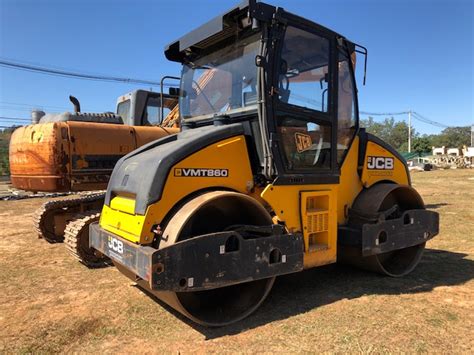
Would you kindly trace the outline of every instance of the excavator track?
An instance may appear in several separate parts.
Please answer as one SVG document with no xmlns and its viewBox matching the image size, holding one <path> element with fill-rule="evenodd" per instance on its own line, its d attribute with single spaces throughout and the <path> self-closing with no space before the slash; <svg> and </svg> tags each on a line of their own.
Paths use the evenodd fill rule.
<svg viewBox="0 0 474 355">
<path fill-rule="evenodd" d="M 105 192 L 100 192 L 77 197 L 70 198 L 62 200 L 50 201 L 43 204 L 35 213 L 33 217 L 33 224 L 39 238 L 43 238 L 50 243 L 54 243 L 63 242 L 64 238 L 64 231 L 68 222 L 74 219 L 75 215 L 93 210 L 97 210 L 102 207 L 105 196 Z"/>
<path fill-rule="evenodd" d="M 65 231 L 64 241 L 67 249 L 75 258 L 88 267 L 95 268 L 111 265 L 111 260 L 106 256 L 94 249 L 89 247 L 89 224 L 99 221 L 100 215 L 100 211 L 96 210 L 85 213 L 77 214 L 73 220 L 67 224 Z"/>
</svg>

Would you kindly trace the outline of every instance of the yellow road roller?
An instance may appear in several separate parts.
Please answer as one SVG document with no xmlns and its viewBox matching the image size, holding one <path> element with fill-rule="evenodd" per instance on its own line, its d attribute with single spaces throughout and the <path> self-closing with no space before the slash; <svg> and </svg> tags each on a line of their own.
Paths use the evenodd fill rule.
<svg viewBox="0 0 474 355">
<path fill-rule="evenodd" d="M 337 262 L 344 262 L 393 277 L 399 277 L 411 272 L 420 261 L 426 242 L 439 233 L 438 213 L 426 210 L 422 198 L 411 186 L 407 163 L 392 147 L 359 127 L 357 91 L 354 73 L 356 54 L 368 55 L 366 49 L 331 30 L 269 4 L 248 0 L 167 46 L 165 52 L 167 59 L 183 64 L 179 98 L 182 132 L 159 139 L 124 156 L 115 167 L 109 183 L 100 222 L 90 225 L 90 246 L 111 258 L 119 270 L 145 289 L 196 323 L 207 326 L 223 326 L 240 320 L 252 313 L 266 298 L 277 276 Z M 210 78 L 202 85 L 202 77 Z"/>
</svg>

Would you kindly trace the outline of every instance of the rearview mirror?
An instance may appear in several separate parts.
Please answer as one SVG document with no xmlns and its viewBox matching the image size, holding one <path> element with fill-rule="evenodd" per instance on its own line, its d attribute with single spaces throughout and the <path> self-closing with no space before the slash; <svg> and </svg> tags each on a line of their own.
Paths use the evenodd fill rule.
<svg viewBox="0 0 474 355">
<path fill-rule="evenodd" d="M 174 87 L 170 87 L 169 90 L 169 94 L 170 96 L 174 96 L 179 97 L 181 94 L 181 90 L 178 88 Z"/>
</svg>

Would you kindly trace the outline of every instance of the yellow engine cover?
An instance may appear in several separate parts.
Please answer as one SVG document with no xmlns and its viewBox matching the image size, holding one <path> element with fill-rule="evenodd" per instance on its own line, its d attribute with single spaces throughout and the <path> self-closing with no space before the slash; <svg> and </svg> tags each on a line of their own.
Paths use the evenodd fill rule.
<svg viewBox="0 0 474 355">
<path fill-rule="evenodd" d="M 211 145 L 189 156 L 178 163 L 169 171 L 161 199 L 148 207 L 144 216 L 133 214 L 134 206 L 133 197 L 125 196 L 119 196 L 114 198 L 109 206 L 104 206 L 100 224 L 105 229 L 135 243 L 148 244 L 152 242 L 153 238 L 152 230 L 155 225 L 160 224 L 173 207 L 191 194 L 208 189 L 226 189 L 249 194 L 253 187 L 253 176 L 250 164 L 246 143 L 244 136 L 236 136 Z"/>
</svg>

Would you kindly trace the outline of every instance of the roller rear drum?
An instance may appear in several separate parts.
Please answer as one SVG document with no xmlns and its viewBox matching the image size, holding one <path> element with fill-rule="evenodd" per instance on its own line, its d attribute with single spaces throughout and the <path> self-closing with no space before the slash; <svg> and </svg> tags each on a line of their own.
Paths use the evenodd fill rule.
<svg viewBox="0 0 474 355">
<path fill-rule="evenodd" d="M 344 263 L 354 265 L 361 268 L 394 277 L 401 277 L 411 272 L 418 264 L 422 256 L 425 246 L 425 242 L 417 245 L 376 255 L 366 256 L 362 256 L 360 248 L 356 247 L 345 246 L 338 250 L 338 260 Z M 394 184 L 383 183 L 374 186 L 364 191 L 358 196 L 351 209 L 362 212 L 368 215 L 391 210 L 395 206 L 399 207 L 386 217 L 386 219 L 397 218 L 402 215 L 404 211 L 418 209 L 425 209 L 424 203 L 418 193 L 411 186 L 406 186 Z"/>
</svg>

